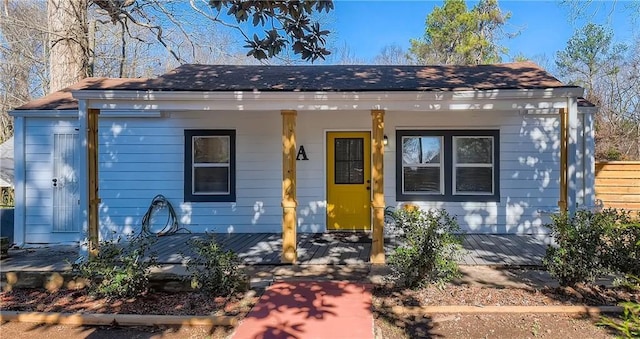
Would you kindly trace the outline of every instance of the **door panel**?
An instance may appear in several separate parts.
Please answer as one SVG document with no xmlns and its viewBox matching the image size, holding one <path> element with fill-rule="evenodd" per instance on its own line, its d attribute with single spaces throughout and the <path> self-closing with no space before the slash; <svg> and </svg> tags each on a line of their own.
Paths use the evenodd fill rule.
<svg viewBox="0 0 640 339">
<path fill-rule="evenodd" d="M 371 211 L 370 207 L 371 201 L 370 189 L 371 185 L 371 141 L 369 132 L 327 132 L 327 230 L 369 230 L 371 226 Z"/>
<path fill-rule="evenodd" d="M 79 232 L 79 196 L 77 172 L 77 156 L 76 152 L 77 138 L 77 134 L 73 133 L 67 134 L 54 134 L 53 161 L 53 176 L 52 180 L 53 198 L 53 232 Z"/>
</svg>

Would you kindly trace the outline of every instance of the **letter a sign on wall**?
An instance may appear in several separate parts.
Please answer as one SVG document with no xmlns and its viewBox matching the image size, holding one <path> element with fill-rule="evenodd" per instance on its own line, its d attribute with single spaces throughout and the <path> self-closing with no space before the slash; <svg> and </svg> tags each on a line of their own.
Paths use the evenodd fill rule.
<svg viewBox="0 0 640 339">
<path fill-rule="evenodd" d="M 304 148 L 305 147 L 301 145 L 297 154 L 296 160 L 309 160 L 307 156 L 306 152 Z"/>
</svg>

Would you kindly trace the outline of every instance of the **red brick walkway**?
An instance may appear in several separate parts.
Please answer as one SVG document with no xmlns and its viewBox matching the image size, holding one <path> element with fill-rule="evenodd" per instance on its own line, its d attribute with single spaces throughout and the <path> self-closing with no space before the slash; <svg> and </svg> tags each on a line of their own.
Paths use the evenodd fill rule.
<svg viewBox="0 0 640 339">
<path fill-rule="evenodd" d="M 233 338 L 240 339 L 297 338 L 339 338 L 362 339 L 373 338 L 373 319 L 371 309 L 371 294 L 369 285 L 347 282 L 307 282 L 294 281 L 275 283 L 267 289 L 257 304 L 240 324 Z"/>
</svg>

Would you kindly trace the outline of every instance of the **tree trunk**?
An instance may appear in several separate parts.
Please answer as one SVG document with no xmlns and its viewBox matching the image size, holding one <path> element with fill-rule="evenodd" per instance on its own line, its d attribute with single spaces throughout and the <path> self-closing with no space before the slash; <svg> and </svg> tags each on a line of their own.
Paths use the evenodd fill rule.
<svg viewBox="0 0 640 339">
<path fill-rule="evenodd" d="M 86 77 L 88 73 L 89 57 L 88 49 L 87 0 L 48 0 L 47 7 L 48 17 L 50 56 L 49 62 L 50 70 L 50 82 L 49 93 L 54 92 L 71 85 Z"/>
</svg>

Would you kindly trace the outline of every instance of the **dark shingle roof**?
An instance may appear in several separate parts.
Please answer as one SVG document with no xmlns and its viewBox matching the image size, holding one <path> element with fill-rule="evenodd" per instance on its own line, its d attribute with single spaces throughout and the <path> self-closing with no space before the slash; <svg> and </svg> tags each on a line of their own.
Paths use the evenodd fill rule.
<svg viewBox="0 0 640 339">
<path fill-rule="evenodd" d="M 190 64 L 181 66 L 157 78 L 149 79 L 122 79 L 92 78 L 86 79 L 71 87 L 30 102 L 16 109 L 20 110 L 57 109 L 77 109 L 77 101 L 71 97 L 71 90 L 142 90 L 165 91 L 268 91 L 286 92 L 297 91 L 303 92 L 326 91 L 342 92 L 364 91 L 443 91 L 466 90 L 520 89 L 571 87 L 567 86 L 532 62 L 519 62 L 493 65 L 463 66 L 451 65 L 429 66 L 334 65 L 319 66 L 207 65 Z"/>
<path fill-rule="evenodd" d="M 202 65 L 190 64 L 181 66 L 172 71 L 157 78 L 133 85 L 124 83 L 112 89 L 146 89 L 168 91 L 334 91 L 432 91 L 506 89 L 521 89 L 565 87 L 560 81 L 533 63 L 522 62 L 505 64 L 470 66 L 405 66 L 355 65 L 300 66 L 278 66 Z"/>
</svg>

